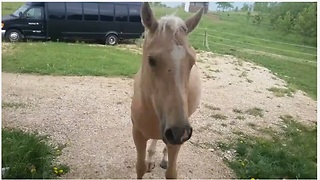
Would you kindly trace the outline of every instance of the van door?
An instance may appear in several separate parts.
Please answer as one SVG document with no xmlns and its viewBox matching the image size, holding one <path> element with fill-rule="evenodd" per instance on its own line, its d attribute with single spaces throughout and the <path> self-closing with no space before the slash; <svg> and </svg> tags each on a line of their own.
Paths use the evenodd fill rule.
<svg viewBox="0 0 320 180">
<path fill-rule="evenodd" d="M 129 34 L 126 36 L 129 38 L 140 38 L 142 34 L 144 31 L 144 27 L 141 22 L 140 12 L 141 6 L 142 5 L 129 5 L 129 21 L 127 25 L 129 31 L 125 33 Z"/>
<path fill-rule="evenodd" d="M 45 24 L 44 13 L 44 9 L 43 7 L 35 6 L 36 7 L 32 7 L 24 13 L 25 25 L 25 26 L 22 31 L 23 31 L 24 36 L 28 38 L 40 38 L 38 39 L 46 38 Z"/>
<path fill-rule="evenodd" d="M 115 21 L 114 26 L 113 26 L 115 30 L 118 34 L 120 38 L 125 38 L 125 36 L 129 30 L 127 26 L 128 22 L 128 8 L 127 4 L 115 4 Z"/>
</svg>

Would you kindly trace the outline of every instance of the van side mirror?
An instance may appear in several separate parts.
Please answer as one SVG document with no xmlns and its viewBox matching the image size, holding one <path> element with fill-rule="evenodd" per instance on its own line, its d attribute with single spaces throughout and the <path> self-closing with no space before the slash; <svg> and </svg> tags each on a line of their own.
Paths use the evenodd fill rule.
<svg viewBox="0 0 320 180">
<path fill-rule="evenodd" d="M 21 19 L 23 17 L 23 13 L 21 12 L 19 12 L 19 18 Z"/>
</svg>

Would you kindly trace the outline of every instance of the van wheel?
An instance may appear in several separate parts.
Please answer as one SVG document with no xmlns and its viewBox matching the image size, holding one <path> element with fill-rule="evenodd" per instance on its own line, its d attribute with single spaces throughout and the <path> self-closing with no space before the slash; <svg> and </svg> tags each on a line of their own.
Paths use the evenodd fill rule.
<svg viewBox="0 0 320 180">
<path fill-rule="evenodd" d="M 18 42 L 22 40 L 22 35 L 20 31 L 15 29 L 13 29 L 9 30 L 6 34 L 6 39 L 11 42 Z"/>
<path fill-rule="evenodd" d="M 106 42 L 104 42 L 108 45 L 114 45 L 118 43 L 118 38 L 115 34 L 111 34 L 106 37 Z"/>
</svg>

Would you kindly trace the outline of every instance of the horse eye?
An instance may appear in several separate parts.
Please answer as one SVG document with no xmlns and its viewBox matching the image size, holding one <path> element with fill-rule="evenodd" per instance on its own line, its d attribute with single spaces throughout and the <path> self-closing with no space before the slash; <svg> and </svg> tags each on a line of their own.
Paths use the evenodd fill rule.
<svg viewBox="0 0 320 180">
<path fill-rule="evenodd" d="M 157 63 L 156 62 L 155 58 L 154 58 L 150 56 L 148 58 L 149 62 L 149 64 L 151 67 L 155 67 Z"/>
</svg>

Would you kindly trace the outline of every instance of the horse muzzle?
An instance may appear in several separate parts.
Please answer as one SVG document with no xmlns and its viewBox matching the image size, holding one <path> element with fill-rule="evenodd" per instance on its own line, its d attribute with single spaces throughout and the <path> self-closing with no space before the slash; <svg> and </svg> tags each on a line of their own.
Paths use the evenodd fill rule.
<svg viewBox="0 0 320 180">
<path fill-rule="evenodd" d="M 163 137 L 163 141 L 166 143 L 168 143 L 174 145 L 180 145 L 182 144 L 191 138 L 192 134 L 192 127 L 189 125 L 185 125 L 187 126 L 181 127 L 176 126 L 170 127 L 165 129 Z"/>
</svg>

